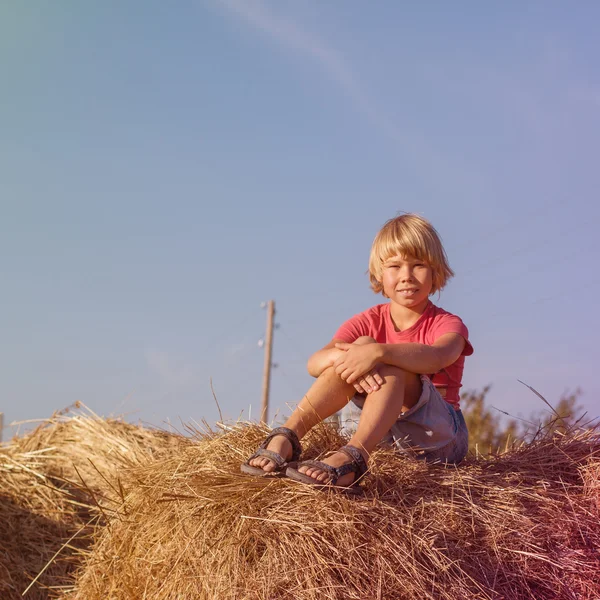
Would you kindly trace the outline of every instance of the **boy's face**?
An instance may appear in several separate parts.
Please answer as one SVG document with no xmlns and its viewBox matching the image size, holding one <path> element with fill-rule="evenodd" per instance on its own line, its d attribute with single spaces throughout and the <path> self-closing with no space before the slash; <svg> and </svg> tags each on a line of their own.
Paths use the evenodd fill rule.
<svg viewBox="0 0 600 600">
<path fill-rule="evenodd" d="M 427 302 L 432 289 L 432 268 L 426 263 L 416 258 L 401 256 L 395 256 L 385 261 L 383 265 L 382 282 L 384 294 L 393 302 L 408 308 L 419 308 Z"/>
</svg>

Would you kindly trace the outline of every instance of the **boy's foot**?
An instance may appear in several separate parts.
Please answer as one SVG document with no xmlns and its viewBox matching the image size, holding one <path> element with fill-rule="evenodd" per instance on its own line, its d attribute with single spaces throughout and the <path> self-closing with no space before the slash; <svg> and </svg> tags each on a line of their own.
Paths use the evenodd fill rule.
<svg viewBox="0 0 600 600">
<path fill-rule="evenodd" d="M 280 434 L 273 437 L 266 447 L 267 450 L 272 451 L 282 456 L 287 462 L 292 458 L 293 450 L 292 444 L 285 436 Z M 276 463 L 272 460 L 263 456 L 259 456 L 249 460 L 248 464 L 254 467 L 260 468 L 269 473 L 274 471 L 277 467 Z"/>
<path fill-rule="evenodd" d="M 331 480 L 331 474 L 324 470 L 314 466 L 303 465 L 298 467 L 298 472 L 313 478 L 316 482 L 327 483 Z M 349 456 L 343 452 L 338 451 L 324 459 L 320 461 L 335 468 L 340 467 L 351 462 Z M 352 485 L 356 478 L 356 473 L 351 472 L 339 477 L 336 486 L 344 487 L 348 487 Z"/>
</svg>

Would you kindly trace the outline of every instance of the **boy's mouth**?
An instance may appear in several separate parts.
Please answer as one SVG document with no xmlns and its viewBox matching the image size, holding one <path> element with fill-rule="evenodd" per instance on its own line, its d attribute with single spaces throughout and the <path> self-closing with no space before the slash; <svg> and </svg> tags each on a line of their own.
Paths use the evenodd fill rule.
<svg viewBox="0 0 600 600">
<path fill-rule="evenodd" d="M 409 288 L 411 289 L 406 289 L 396 290 L 401 294 L 406 296 L 410 296 L 413 295 L 418 292 L 418 289 L 416 288 Z"/>
</svg>

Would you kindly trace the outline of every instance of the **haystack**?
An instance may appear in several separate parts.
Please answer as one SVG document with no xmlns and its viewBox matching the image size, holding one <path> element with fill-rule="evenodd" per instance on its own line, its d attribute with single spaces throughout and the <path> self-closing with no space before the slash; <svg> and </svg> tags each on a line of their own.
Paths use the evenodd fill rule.
<svg viewBox="0 0 600 600">
<path fill-rule="evenodd" d="M 50 545 L 47 557 L 60 548 L 79 527 L 82 531 L 58 554 L 69 564 L 56 573 L 57 557 L 25 597 L 42 598 L 56 596 L 77 600 L 162 599 L 274 600 L 299 599 L 567 599 L 588 600 L 600 598 L 600 439 L 593 429 L 543 437 L 491 459 L 473 457 L 457 468 L 427 465 L 382 449 L 373 455 L 363 497 L 358 499 L 334 492 L 323 492 L 287 479 L 252 478 L 239 474 L 239 465 L 264 437 L 266 428 L 245 423 L 215 430 L 192 431 L 189 438 L 84 416 L 74 417 L 78 432 L 85 426 L 99 435 L 60 445 L 50 435 L 52 427 L 72 427 L 70 420 L 46 426 L 48 451 L 26 438 L 14 444 L 31 444 L 31 460 L 45 461 L 38 456 L 53 455 L 70 480 L 62 505 L 58 503 L 60 484 L 55 485 L 51 502 L 47 500 L 49 476 L 38 463 L 36 474 L 18 490 L 28 496 L 29 513 L 60 523 L 58 530 L 45 529 L 43 541 L 31 527 L 23 531 L 22 539 L 32 548 L 22 562 L 7 564 L 0 553 L 1 570 L 20 569 L 34 545 Z M 321 426 L 304 440 L 306 457 L 317 457 L 345 442 L 334 426 Z M 42 561 L 27 566 L 27 575 L 11 573 L 12 590 L 24 590 Z M 2 457 L 1 477 L 6 477 L 6 459 Z M 20 474 L 24 477 L 26 460 L 21 460 Z M 7 450 L 16 462 L 14 445 Z"/>
<path fill-rule="evenodd" d="M 118 419 L 101 419 L 83 405 L 76 405 L 74 411 L 64 411 L 43 422 L 27 436 L 15 438 L 9 445 L 0 446 L 0 599 L 22 598 L 23 591 L 28 599 L 42 599 L 62 597 L 73 587 L 75 569 L 81 565 L 84 551 L 92 545 L 97 534 L 108 521 L 108 515 L 123 503 L 112 498 L 119 495 L 119 473 L 127 468 L 157 459 L 166 451 L 176 452 L 179 447 L 191 443 L 187 438 L 162 431 L 135 426 Z"/>
</svg>

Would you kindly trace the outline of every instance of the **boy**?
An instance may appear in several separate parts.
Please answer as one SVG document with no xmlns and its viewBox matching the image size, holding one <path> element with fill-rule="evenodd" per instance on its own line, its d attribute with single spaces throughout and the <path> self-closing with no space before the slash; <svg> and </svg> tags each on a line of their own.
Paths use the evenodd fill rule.
<svg viewBox="0 0 600 600">
<path fill-rule="evenodd" d="M 460 318 L 434 305 L 428 298 L 443 288 L 453 274 L 438 234 L 430 223 L 418 215 L 408 214 L 388 220 L 373 241 L 369 263 L 371 288 L 390 300 L 353 317 L 342 325 L 329 343 L 310 357 L 307 371 L 317 379 L 282 428 L 274 429 L 257 451 L 242 467 L 242 472 L 258 475 L 284 473 L 289 477 L 309 484 L 339 486 L 351 493 L 361 493 L 356 482 L 366 471 L 369 454 L 381 440 L 391 441 L 398 447 L 428 461 L 460 462 L 467 453 L 468 432 L 458 405 L 465 356 L 473 353 L 466 327 Z M 304 461 L 291 466 L 299 457 L 301 449 L 299 440 L 315 425 L 344 407 L 350 398 L 362 410 L 358 426 L 348 444 L 322 461 Z"/>
</svg>

